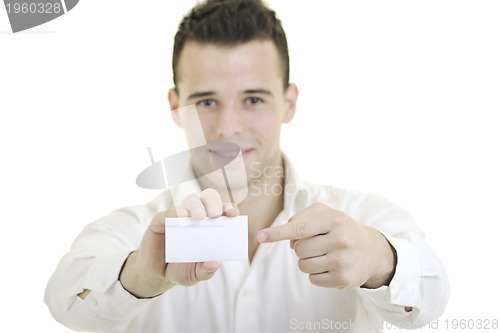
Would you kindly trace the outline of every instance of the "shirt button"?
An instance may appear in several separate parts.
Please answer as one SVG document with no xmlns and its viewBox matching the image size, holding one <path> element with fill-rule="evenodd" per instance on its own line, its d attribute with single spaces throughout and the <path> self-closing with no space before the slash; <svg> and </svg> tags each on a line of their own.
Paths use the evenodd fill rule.
<svg viewBox="0 0 500 333">
<path fill-rule="evenodd" d="M 249 296 L 250 296 L 251 292 L 252 291 L 248 288 L 244 288 L 242 291 L 242 295 L 246 297 Z"/>
<path fill-rule="evenodd" d="M 91 296 L 90 295 L 88 302 L 89 300 L 89 302 L 92 306 L 96 306 L 97 305 L 97 301 L 95 297 Z"/>
</svg>

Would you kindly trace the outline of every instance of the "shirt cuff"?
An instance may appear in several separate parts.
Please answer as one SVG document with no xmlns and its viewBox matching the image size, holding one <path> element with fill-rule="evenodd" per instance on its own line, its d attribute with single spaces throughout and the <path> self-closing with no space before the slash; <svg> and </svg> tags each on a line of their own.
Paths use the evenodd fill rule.
<svg viewBox="0 0 500 333">
<path fill-rule="evenodd" d="M 91 291 L 100 293 L 104 293 L 118 280 L 122 267 L 130 252 L 129 250 L 121 250 L 119 251 L 106 251 L 96 254 L 92 260 L 92 263 L 86 271 L 82 281 L 82 287 Z"/>
<path fill-rule="evenodd" d="M 112 251 L 108 251 L 95 255 L 92 263 L 86 272 L 83 280 L 82 287 L 90 291 L 84 301 L 84 306 L 98 317 L 113 320 L 123 320 L 135 316 L 144 306 L 153 301 L 150 299 L 139 299 L 134 296 L 124 289 L 120 281 L 118 280 L 122 267 L 130 252 L 129 250 Z"/>
<path fill-rule="evenodd" d="M 121 285 L 120 281 L 116 281 L 105 293 L 91 291 L 83 301 L 86 308 L 95 315 L 101 318 L 118 322 L 126 321 L 134 317 L 147 305 L 154 301 L 151 299 L 139 299 L 132 295 Z"/>
</svg>

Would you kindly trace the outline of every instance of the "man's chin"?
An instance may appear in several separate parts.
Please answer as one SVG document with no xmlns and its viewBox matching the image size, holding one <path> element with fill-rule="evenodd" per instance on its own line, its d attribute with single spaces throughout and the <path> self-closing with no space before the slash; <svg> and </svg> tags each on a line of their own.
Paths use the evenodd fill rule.
<svg viewBox="0 0 500 333">
<path fill-rule="evenodd" d="M 243 163 L 238 163 L 234 164 L 231 164 L 202 176 L 198 176 L 197 178 L 200 185 L 203 189 L 208 188 L 215 189 L 221 196 L 224 201 L 230 201 L 237 204 L 243 201 L 248 193 L 248 182 L 246 169 Z M 200 175 L 200 172 L 196 173 Z"/>
<path fill-rule="evenodd" d="M 220 195 L 223 202 L 231 202 L 235 204 L 241 203 L 247 196 L 249 192 L 248 184 L 246 181 L 243 183 L 239 183 L 228 181 L 229 185 L 230 186 L 226 186 L 225 183 L 211 181 L 207 181 L 207 177 L 203 177 L 203 179 L 199 179 L 202 189 L 209 188 L 216 190 Z"/>
</svg>

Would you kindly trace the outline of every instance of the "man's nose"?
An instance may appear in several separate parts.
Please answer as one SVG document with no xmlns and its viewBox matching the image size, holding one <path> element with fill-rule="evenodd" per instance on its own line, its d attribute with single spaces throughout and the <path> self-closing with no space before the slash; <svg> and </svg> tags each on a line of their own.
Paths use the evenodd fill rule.
<svg viewBox="0 0 500 333">
<path fill-rule="evenodd" d="M 225 139 L 229 139 L 242 133 L 243 128 L 242 117 L 242 112 L 237 107 L 231 106 L 227 106 L 220 110 L 219 110 L 217 122 L 216 127 L 216 132 L 219 137 Z"/>
</svg>

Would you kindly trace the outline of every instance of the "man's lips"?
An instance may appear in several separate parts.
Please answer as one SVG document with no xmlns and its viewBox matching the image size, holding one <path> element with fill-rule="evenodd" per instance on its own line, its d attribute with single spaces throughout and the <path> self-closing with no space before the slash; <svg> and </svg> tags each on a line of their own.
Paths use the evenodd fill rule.
<svg viewBox="0 0 500 333">
<path fill-rule="evenodd" d="M 218 149 L 209 149 L 209 152 L 217 156 L 228 159 L 230 158 L 233 159 L 237 157 L 240 152 L 240 150 L 235 151 L 237 150 L 228 149 L 230 150 Z M 244 157 L 254 150 L 253 148 L 247 148 L 245 149 L 241 149 L 241 152 L 243 156 Z"/>
<path fill-rule="evenodd" d="M 252 148 L 247 148 L 249 149 L 242 150 L 242 154 L 244 158 L 249 154 L 255 150 Z"/>
<path fill-rule="evenodd" d="M 220 157 L 227 158 L 236 158 L 238 155 L 240 151 L 239 149 L 234 149 L 236 148 L 230 149 L 222 149 L 218 148 L 220 149 L 209 149 L 209 152 Z"/>
</svg>

